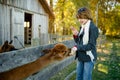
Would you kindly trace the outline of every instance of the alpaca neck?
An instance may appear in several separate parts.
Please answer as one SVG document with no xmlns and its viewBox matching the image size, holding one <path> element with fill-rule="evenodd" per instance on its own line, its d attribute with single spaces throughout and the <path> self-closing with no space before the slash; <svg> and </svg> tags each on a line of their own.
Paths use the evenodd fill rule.
<svg viewBox="0 0 120 80">
<path fill-rule="evenodd" d="M 51 56 L 51 54 L 46 54 L 45 56 L 41 57 L 35 61 L 21 66 L 13 69 L 12 70 L 1 73 L 0 74 L 0 80 L 21 80 L 37 72 L 41 69 L 46 66 L 51 62 L 52 62 L 52 59 L 50 58 Z"/>
</svg>

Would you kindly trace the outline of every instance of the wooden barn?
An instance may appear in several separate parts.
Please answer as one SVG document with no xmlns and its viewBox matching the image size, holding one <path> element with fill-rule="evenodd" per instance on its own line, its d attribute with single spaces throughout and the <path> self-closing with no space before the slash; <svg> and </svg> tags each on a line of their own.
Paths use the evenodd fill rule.
<svg viewBox="0 0 120 80">
<path fill-rule="evenodd" d="M 48 33 L 49 24 L 49 20 L 54 18 L 54 15 L 52 11 L 46 1 L 47 0 L 0 0 L 0 45 L 2 45 L 3 44 L 5 40 L 9 40 L 7 41 L 13 40 L 13 46 L 14 44 L 16 48 L 21 48 L 27 44 L 31 44 L 35 42 L 36 39 L 40 37 L 40 34 Z M 44 41 L 47 40 L 46 38 Z"/>
</svg>

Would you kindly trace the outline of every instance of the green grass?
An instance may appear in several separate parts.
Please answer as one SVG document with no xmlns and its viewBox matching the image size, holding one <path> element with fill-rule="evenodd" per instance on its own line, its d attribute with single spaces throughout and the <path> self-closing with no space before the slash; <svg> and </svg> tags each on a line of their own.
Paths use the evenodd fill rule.
<svg viewBox="0 0 120 80">
<path fill-rule="evenodd" d="M 66 76 L 70 74 L 72 71 L 76 69 L 76 62 L 74 62 L 72 63 L 59 72 L 55 75 L 48 80 L 64 80 Z"/>
<path fill-rule="evenodd" d="M 93 71 L 93 76 L 92 74 L 93 80 L 120 80 L 120 43 L 119 41 L 115 41 L 115 39 L 113 42 L 111 41 L 108 42 L 108 44 L 103 44 L 107 50 L 109 47 L 110 53 L 108 54 L 103 53 L 97 57 L 101 58 L 96 62 L 95 67 Z M 76 62 L 74 62 L 72 63 L 59 72 L 50 79 L 51 80 L 64 80 L 70 73 L 76 69 Z M 76 73 L 74 74 L 70 77 L 70 80 L 75 80 L 76 78 Z M 109 46 L 107 45 L 112 44 Z"/>
</svg>

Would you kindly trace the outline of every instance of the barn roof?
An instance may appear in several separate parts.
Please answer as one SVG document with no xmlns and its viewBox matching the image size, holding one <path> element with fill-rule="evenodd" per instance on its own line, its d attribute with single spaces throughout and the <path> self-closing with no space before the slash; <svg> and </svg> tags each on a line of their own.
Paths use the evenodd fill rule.
<svg viewBox="0 0 120 80">
<path fill-rule="evenodd" d="M 39 0 L 41 4 L 45 10 L 49 15 L 49 17 L 54 19 L 55 18 L 54 14 L 52 10 L 48 4 L 46 0 Z"/>
</svg>

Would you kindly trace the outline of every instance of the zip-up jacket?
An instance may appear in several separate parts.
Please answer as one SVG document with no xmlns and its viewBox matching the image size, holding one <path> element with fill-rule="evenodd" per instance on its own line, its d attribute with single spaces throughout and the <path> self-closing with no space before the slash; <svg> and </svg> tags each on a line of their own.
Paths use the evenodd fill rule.
<svg viewBox="0 0 120 80">
<path fill-rule="evenodd" d="M 74 39 L 74 40 L 76 43 L 76 45 L 75 45 L 77 48 L 75 60 L 77 57 L 79 61 L 85 61 L 83 62 L 91 61 L 90 56 L 86 54 L 86 51 L 91 51 L 94 57 L 94 61 L 98 60 L 97 59 L 96 45 L 96 42 L 99 34 L 98 29 L 92 21 L 91 20 L 89 27 L 90 25 L 89 30 L 89 39 L 88 44 L 84 45 L 83 44 L 83 37 L 84 33 L 81 33 L 79 36 L 79 34 L 75 36 L 76 35 L 73 35 Z"/>
</svg>

